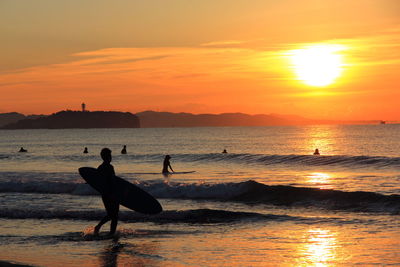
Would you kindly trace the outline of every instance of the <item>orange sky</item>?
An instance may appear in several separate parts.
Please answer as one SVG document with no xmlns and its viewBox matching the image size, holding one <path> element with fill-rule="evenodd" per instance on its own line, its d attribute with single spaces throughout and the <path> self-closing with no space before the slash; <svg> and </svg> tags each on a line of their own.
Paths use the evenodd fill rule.
<svg viewBox="0 0 400 267">
<path fill-rule="evenodd" d="M 226 112 L 298 114 L 309 118 L 332 119 L 371 119 L 400 120 L 400 0 L 288 0 L 238 1 L 179 0 L 127 1 L 83 0 L 56 1 L 50 0 L 24 1 L 4 0 L 0 3 L 0 31 L 2 40 L 0 44 L 0 112 L 18 111 L 27 114 L 50 113 L 65 109 L 79 109 L 82 102 L 86 103 L 89 110 L 117 110 L 135 112 L 146 110 L 201 113 L 219 113 Z M 313 45 L 336 46 L 344 47 L 338 53 L 342 57 L 341 74 L 333 83 L 320 87 L 310 86 L 297 78 L 288 55 L 294 50 Z"/>
</svg>

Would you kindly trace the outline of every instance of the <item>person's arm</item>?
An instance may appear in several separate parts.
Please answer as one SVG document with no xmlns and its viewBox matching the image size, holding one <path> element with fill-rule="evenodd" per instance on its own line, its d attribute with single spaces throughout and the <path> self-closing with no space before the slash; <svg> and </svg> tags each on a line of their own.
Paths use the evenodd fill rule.
<svg viewBox="0 0 400 267">
<path fill-rule="evenodd" d="M 171 169 L 172 172 L 174 172 L 174 169 L 173 171 L 172 167 L 170 163 L 168 164 L 170 169 Z"/>
</svg>

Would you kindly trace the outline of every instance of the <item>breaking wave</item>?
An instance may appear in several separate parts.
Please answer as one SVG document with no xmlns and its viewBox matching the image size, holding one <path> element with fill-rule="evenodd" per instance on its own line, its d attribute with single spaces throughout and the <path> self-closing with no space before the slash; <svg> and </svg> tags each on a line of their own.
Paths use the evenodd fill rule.
<svg viewBox="0 0 400 267">
<path fill-rule="evenodd" d="M 288 186 L 276 185 L 270 186 L 250 180 L 245 182 L 231 183 L 201 184 L 179 183 L 149 182 L 137 182 L 137 185 L 157 198 L 174 199 L 181 199 L 225 201 L 232 201 L 253 204 L 266 204 L 282 206 L 290 206 L 317 207 L 329 209 L 370 212 L 389 212 L 395 214 L 400 214 L 400 195 L 387 195 L 371 192 L 347 192 L 338 190 Z M 0 192 L 34 193 L 51 194 L 94 195 L 98 194 L 93 188 L 86 184 L 77 182 L 60 182 L 38 181 L 33 182 L 11 181 L 0 183 Z"/>
</svg>

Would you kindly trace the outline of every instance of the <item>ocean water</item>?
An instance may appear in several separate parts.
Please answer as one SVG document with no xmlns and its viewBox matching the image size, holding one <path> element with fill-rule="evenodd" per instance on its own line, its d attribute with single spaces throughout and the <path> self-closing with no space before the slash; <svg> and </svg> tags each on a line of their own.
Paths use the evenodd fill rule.
<svg viewBox="0 0 400 267">
<path fill-rule="evenodd" d="M 32 130 L 0 130 L 0 260 L 38 266 L 343 266 L 400 265 L 400 125 L 330 125 L 291 127 L 226 127 L 204 128 L 104 129 Z M 96 167 L 101 163 L 99 152 L 105 146 L 113 151 L 113 165 L 117 174 L 149 192 L 159 200 L 165 210 L 159 215 L 142 215 L 121 207 L 118 234 L 111 238 L 106 235 L 110 224 L 103 226 L 100 236 L 93 236 L 92 228 L 106 214 L 99 195 L 81 179 L 77 171 L 82 166 Z M 165 154 L 171 155 L 171 165 L 177 172 L 196 171 L 186 174 L 160 175 Z M 119 154 L 123 145 L 127 145 L 128 155 Z M 28 153 L 17 153 L 21 146 L 27 149 Z M 320 150 L 321 156 L 312 155 L 316 147 Z M 88 147 L 90 153 L 82 154 L 84 147 Z M 227 148 L 228 154 L 220 153 Z"/>
</svg>

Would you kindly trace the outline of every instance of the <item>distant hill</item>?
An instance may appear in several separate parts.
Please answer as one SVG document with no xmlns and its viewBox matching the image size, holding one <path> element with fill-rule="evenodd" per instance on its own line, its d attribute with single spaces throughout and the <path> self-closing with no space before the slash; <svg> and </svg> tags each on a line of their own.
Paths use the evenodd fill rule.
<svg viewBox="0 0 400 267">
<path fill-rule="evenodd" d="M 46 117 L 46 115 L 29 115 L 27 116 L 23 114 L 15 112 L 10 112 L 12 113 L 0 113 L 0 128 L 8 124 L 17 122 L 17 121 L 25 119 L 33 119 L 42 117 Z"/>
<path fill-rule="evenodd" d="M 252 115 L 240 113 L 207 114 L 199 114 L 197 115 L 189 113 L 176 113 L 164 112 L 146 111 L 135 114 L 140 118 L 141 123 L 141 127 L 147 128 L 148 127 L 186 127 L 219 126 L 259 126 L 282 125 L 300 125 L 317 123 L 317 121 L 304 118 L 297 116 L 287 116 L 274 114 L 268 115 L 261 114 L 257 115 Z"/>
<path fill-rule="evenodd" d="M 4 126 L 4 125 L 16 122 L 22 119 L 24 119 L 27 117 L 24 115 L 16 112 L 13 112 L 9 113 L 4 113 L 0 114 L 0 127 Z"/>
<path fill-rule="evenodd" d="M 252 115 L 241 113 L 204 114 L 178 113 L 165 112 L 145 111 L 136 114 L 139 118 L 141 123 L 141 127 L 145 128 L 158 127 L 202 127 L 225 126 L 274 126 L 297 125 L 333 124 L 379 124 L 380 121 L 373 120 L 367 121 L 354 121 L 332 120 L 318 120 L 305 118 L 297 115 L 263 114 Z"/>
<path fill-rule="evenodd" d="M 142 127 L 146 128 L 169 127 L 202 127 L 225 126 L 270 126 L 328 124 L 378 124 L 381 122 L 376 120 L 366 121 L 354 121 L 322 120 L 308 119 L 297 115 L 265 114 L 252 115 L 241 113 L 203 114 L 179 113 L 148 111 L 141 112 L 136 114 L 119 112 L 113 112 L 97 111 L 93 112 L 69 111 L 63 111 L 50 115 L 32 115 L 26 116 L 16 112 L 0 114 L 0 128 L 7 129 L 23 129 L 46 128 L 54 129 L 59 128 L 135 128 Z"/>
<path fill-rule="evenodd" d="M 140 123 L 139 118 L 131 113 L 98 111 L 92 112 L 70 111 L 61 111 L 46 117 L 42 117 L 29 119 L 23 119 L 6 125 L 1 128 L 6 129 L 53 129 L 76 128 L 140 128 Z"/>
</svg>

